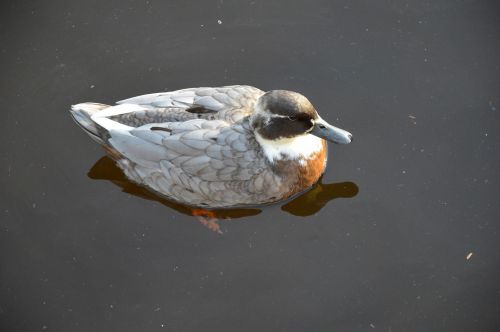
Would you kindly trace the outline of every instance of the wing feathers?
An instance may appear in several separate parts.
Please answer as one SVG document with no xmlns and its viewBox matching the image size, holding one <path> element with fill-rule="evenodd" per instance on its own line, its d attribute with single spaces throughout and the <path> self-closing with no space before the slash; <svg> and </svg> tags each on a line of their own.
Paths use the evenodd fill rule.
<svg viewBox="0 0 500 332">
<path fill-rule="evenodd" d="M 134 136 L 127 132 L 119 130 L 110 130 L 110 136 L 109 143 L 119 152 L 127 158 L 140 165 L 148 167 L 156 168 L 159 160 L 168 158 L 166 152 L 163 147 Z"/>
<path fill-rule="evenodd" d="M 164 93 L 149 94 L 120 101 L 117 106 L 107 108 L 92 115 L 92 120 L 109 131 L 108 143 L 127 159 L 125 171 L 139 182 L 147 185 L 160 192 L 191 203 L 212 201 L 227 205 L 256 192 L 277 190 L 278 186 L 268 187 L 272 179 L 264 179 L 265 159 L 260 153 L 260 147 L 253 137 L 247 119 L 243 119 L 253 110 L 253 104 L 263 92 L 255 88 L 246 86 L 230 86 L 232 87 L 187 89 Z"/>
</svg>

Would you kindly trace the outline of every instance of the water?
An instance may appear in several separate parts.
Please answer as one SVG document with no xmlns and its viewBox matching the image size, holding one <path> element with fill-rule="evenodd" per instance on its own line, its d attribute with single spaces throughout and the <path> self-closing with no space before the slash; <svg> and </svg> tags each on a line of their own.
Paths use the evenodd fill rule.
<svg viewBox="0 0 500 332">
<path fill-rule="evenodd" d="M 494 1 L 410 1 L 399 3 L 374 1 L 304 2 L 153 1 L 45 2 L 26 1 L 2 5 L 1 94 L 0 259 L 0 323 L 4 331 L 282 331 L 496 331 L 500 328 L 499 153 L 500 56 L 498 6 Z M 193 216 L 188 208 L 159 199 L 126 181 L 98 146 L 73 123 L 68 114 L 69 105 L 84 101 L 111 102 L 139 94 L 197 86 L 216 86 L 247 83 L 265 90 L 278 88 L 298 91 L 309 97 L 326 121 L 353 132 L 356 141 L 346 146 L 331 146 L 328 170 L 313 191 L 290 202 L 243 210 L 217 211 L 212 215 Z"/>
</svg>

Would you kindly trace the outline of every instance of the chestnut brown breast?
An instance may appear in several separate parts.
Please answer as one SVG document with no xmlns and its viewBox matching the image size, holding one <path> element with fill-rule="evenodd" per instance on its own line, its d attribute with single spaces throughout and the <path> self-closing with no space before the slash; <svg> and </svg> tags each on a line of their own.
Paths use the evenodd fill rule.
<svg viewBox="0 0 500 332">
<path fill-rule="evenodd" d="M 282 198 L 287 198 L 308 188 L 317 182 L 325 170 L 327 154 L 327 143 L 323 139 L 322 144 L 323 146 L 321 150 L 311 156 L 305 165 L 303 165 L 298 161 L 283 160 L 276 163 L 276 171 L 285 179 L 284 184 L 288 191 L 284 194 Z"/>
</svg>

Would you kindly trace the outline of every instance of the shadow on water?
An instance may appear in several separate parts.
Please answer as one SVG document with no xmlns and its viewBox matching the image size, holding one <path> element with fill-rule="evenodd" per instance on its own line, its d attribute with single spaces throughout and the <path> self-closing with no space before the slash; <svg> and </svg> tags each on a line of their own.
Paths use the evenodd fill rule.
<svg viewBox="0 0 500 332">
<path fill-rule="evenodd" d="M 146 199 L 156 201 L 183 214 L 200 217 L 199 221 L 212 230 L 221 233 L 217 220 L 222 219 L 232 219 L 256 215 L 263 211 L 257 208 L 215 209 L 207 210 L 180 204 L 157 195 L 149 191 L 143 187 L 128 180 L 112 159 L 105 155 L 95 163 L 88 173 L 88 175 L 91 179 L 102 180 L 108 180 L 121 188 L 123 192 L 137 196 Z M 352 182 L 347 182 L 327 184 L 323 184 L 321 179 L 310 190 L 285 202 L 280 209 L 294 215 L 303 217 L 312 215 L 320 210 L 330 201 L 337 198 L 351 198 L 358 194 L 358 188 L 356 184 Z"/>
</svg>

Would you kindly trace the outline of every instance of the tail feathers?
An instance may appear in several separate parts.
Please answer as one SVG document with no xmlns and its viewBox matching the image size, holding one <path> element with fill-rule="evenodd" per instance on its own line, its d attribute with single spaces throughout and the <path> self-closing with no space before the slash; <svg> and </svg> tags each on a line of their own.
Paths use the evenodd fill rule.
<svg viewBox="0 0 500 332">
<path fill-rule="evenodd" d="M 88 103 L 83 103 L 72 106 L 70 111 L 73 118 L 78 125 L 93 139 L 99 143 L 105 145 L 102 136 L 102 128 L 94 122 L 91 118 L 93 114 L 111 106 L 105 104 L 86 102 Z"/>
</svg>

